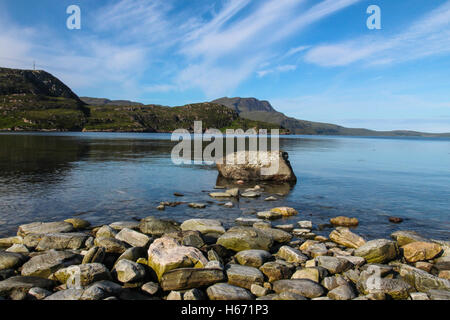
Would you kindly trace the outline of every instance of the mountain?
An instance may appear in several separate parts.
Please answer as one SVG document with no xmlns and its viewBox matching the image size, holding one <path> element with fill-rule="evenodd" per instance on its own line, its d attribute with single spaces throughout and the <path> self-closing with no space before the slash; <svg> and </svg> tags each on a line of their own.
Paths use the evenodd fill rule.
<svg viewBox="0 0 450 320">
<path fill-rule="evenodd" d="M 111 100 L 104 98 L 81 97 L 80 97 L 81 100 L 85 103 L 89 105 L 98 106 L 123 106 L 142 105 L 144 104 L 136 102 L 125 100 Z"/>
<path fill-rule="evenodd" d="M 281 128 L 277 125 L 241 118 L 237 112 L 220 104 L 210 103 L 191 104 L 179 107 L 168 107 L 156 105 L 144 105 L 133 102 L 123 101 L 112 101 L 107 99 L 87 98 L 80 99 L 71 89 L 58 79 L 45 71 L 23 70 L 0 68 L 0 130 L 17 131 L 107 131 L 130 132 L 171 132 L 177 129 L 193 130 L 194 121 L 203 120 L 203 129 L 210 128 L 216 128 L 222 130 L 229 128 L 241 128 L 245 130 L 252 128 Z"/>
<path fill-rule="evenodd" d="M 253 98 L 241 98 L 237 97 L 233 98 L 224 97 L 211 102 L 221 104 L 237 112 L 241 118 L 250 119 L 250 120 L 266 122 L 278 125 L 289 130 L 292 134 L 313 135 L 335 135 L 358 136 L 427 136 L 431 137 L 446 136 L 450 136 L 450 133 L 438 134 L 427 133 L 403 130 L 387 131 L 378 131 L 359 128 L 348 128 L 337 125 L 296 119 L 285 115 L 283 113 L 276 111 L 268 101 L 263 101 Z"/>
</svg>

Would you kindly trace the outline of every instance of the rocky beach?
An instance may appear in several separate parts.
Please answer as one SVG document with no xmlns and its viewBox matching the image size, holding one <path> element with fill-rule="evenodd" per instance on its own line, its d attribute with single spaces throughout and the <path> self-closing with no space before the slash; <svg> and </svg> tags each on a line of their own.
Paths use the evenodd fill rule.
<svg viewBox="0 0 450 320">
<path fill-rule="evenodd" d="M 291 207 L 272 207 L 271 201 L 280 195 L 268 193 L 256 180 L 251 188 L 243 187 L 245 181 L 238 179 L 250 169 L 243 166 L 225 171 L 234 177 L 233 188 L 217 187 L 210 192 L 211 203 L 222 204 L 224 216 L 235 199 L 244 198 L 248 200 L 264 197 L 268 209 L 237 218 L 234 225 L 227 229 L 219 219 L 192 219 L 177 221 L 150 216 L 138 221 L 119 221 L 105 225 L 93 225 L 88 221 L 77 218 L 51 222 L 37 222 L 21 225 L 14 236 L 0 239 L 0 298 L 6 300 L 308 300 L 450 300 L 450 242 L 425 238 L 410 229 L 393 232 L 390 239 L 366 239 L 358 235 L 358 218 L 342 216 L 331 218 L 327 226 L 301 216 L 303 212 Z M 188 206 L 197 210 L 208 210 L 210 203 L 177 202 L 160 202 L 159 211 L 169 207 Z M 281 172 L 274 173 L 274 180 L 294 180 L 286 155 L 282 157 Z M 284 217 L 299 218 L 295 223 L 279 224 Z M 317 230 L 329 230 L 328 236 L 316 235 Z M 184 194 L 174 193 L 176 197 L 182 199 Z"/>
</svg>

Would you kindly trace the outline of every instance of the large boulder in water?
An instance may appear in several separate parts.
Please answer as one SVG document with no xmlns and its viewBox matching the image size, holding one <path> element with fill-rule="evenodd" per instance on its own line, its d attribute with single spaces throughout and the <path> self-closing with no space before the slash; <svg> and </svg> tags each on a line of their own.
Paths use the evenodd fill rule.
<svg viewBox="0 0 450 320">
<path fill-rule="evenodd" d="M 267 181 L 290 182 L 296 182 L 297 179 L 288 160 L 288 155 L 286 152 L 278 151 L 240 151 L 225 157 L 216 164 L 220 175 L 228 179 L 250 181 Z"/>
</svg>

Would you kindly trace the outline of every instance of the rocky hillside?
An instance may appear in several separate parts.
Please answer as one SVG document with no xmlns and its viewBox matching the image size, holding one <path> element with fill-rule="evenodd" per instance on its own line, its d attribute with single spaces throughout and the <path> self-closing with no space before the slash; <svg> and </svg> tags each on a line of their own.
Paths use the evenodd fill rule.
<svg viewBox="0 0 450 320">
<path fill-rule="evenodd" d="M 280 112 L 276 111 L 268 101 L 261 101 L 254 98 L 229 98 L 225 97 L 213 101 L 213 103 L 222 104 L 239 113 L 240 117 L 257 121 L 261 121 L 275 124 L 287 129 L 294 134 L 319 135 L 337 135 L 360 136 L 450 136 L 450 134 L 434 134 L 403 130 L 391 131 L 379 131 L 357 128 L 348 128 L 332 124 L 307 121 L 289 117 Z"/>
<path fill-rule="evenodd" d="M 81 100 L 85 103 L 89 105 L 98 106 L 125 106 L 142 105 L 144 104 L 136 102 L 125 100 L 111 100 L 104 98 L 81 97 L 80 97 Z"/>
<path fill-rule="evenodd" d="M 195 121 L 202 120 L 204 128 L 215 128 L 224 130 L 228 128 L 241 128 L 246 130 L 250 128 L 280 128 L 280 126 L 241 118 L 237 112 L 219 104 L 211 103 L 192 104 L 180 107 L 168 107 L 153 105 L 144 106 L 138 103 L 126 101 L 112 101 L 107 99 L 87 98 L 80 99 L 68 86 L 52 75 L 44 71 L 21 70 L 0 68 L 0 130 L 19 131 L 106 131 L 133 132 L 170 132 L 178 128 L 191 129 Z"/>
</svg>

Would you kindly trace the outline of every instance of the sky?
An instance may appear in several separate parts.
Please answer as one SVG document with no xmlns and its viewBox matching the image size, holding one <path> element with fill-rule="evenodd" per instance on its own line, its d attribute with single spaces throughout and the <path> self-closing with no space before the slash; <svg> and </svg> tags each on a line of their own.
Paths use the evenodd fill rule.
<svg viewBox="0 0 450 320">
<path fill-rule="evenodd" d="M 43 69 L 58 77 L 80 96 L 87 96 L 138 101 L 143 103 L 173 106 L 212 100 L 221 97 L 252 97 L 270 101 L 277 110 L 298 119 L 339 124 L 344 126 L 380 130 L 404 129 L 431 132 L 450 132 L 450 0 L 170 0 L 118 0 L 114 1 L 72 0 L 0 0 L 0 67 L 31 69 L 35 60 L 37 69 Z M 68 30 L 66 22 L 70 15 L 66 11 L 70 5 L 78 5 L 81 11 L 81 29 Z M 372 15 L 366 11 L 373 4 L 380 8 L 381 29 L 369 29 L 366 22 Z"/>
</svg>

